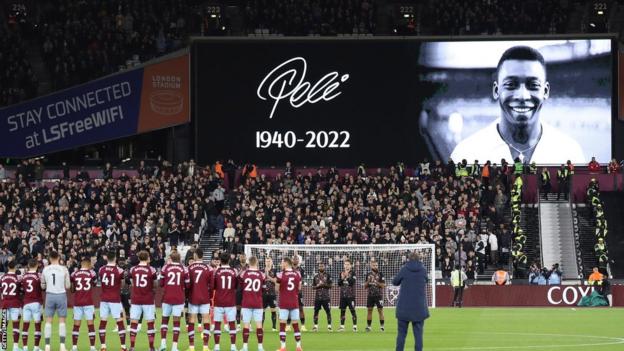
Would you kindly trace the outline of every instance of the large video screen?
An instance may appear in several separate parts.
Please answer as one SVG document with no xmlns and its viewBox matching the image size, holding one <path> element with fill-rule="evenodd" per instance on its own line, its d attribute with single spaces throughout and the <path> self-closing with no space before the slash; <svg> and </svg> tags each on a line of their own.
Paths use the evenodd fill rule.
<svg viewBox="0 0 624 351">
<path fill-rule="evenodd" d="M 351 166 L 363 163 L 369 166 L 384 166 L 400 161 L 413 164 L 424 159 L 500 163 L 501 159 L 559 165 L 569 160 L 577 164 L 587 163 L 593 157 L 604 163 L 612 157 L 612 120 L 617 111 L 613 103 L 617 54 L 613 39 L 607 38 L 533 40 L 468 40 L 370 39 L 233 39 L 197 40 L 193 46 L 196 156 L 202 164 L 225 158 L 265 165 L 278 165 L 288 161 L 310 166 L 321 165 Z"/>
</svg>

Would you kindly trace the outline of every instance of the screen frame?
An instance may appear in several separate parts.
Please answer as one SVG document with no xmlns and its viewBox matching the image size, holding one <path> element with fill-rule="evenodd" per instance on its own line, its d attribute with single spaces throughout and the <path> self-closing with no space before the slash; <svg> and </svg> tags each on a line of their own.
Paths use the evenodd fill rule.
<svg viewBox="0 0 624 351">
<path fill-rule="evenodd" d="M 619 160 L 624 159 L 624 122 L 619 117 L 620 104 L 624 104 L 624 102 L 619 100 L 619 59 L 620 45 L 618 33 L 588 33 L 586 34 L 523 35 L 510 35 L 482 36 L 478 35 L 458 36 L 333 36 L 329 37 L 309 36 L 267 36 L 227 37 L 200 37 L 194 36 L 189 39 L 189 43 L 191 55 L 191 84 L 193 88 L 191 92 L 191 124 L 193 129 L 192 138 L 193 154 L 195 159 L 199 159 L 199 129 L 196 124 L 196 116 L 199 110 L 199 99 L 196 95 L 199 91 L 197 75 L 199 68 L 197 53 L 198 46 L 205 43 L 218 42 L 256 42 L 260 41 L 271 42 L 288 42 L 351 41 L 386 41 L 409 42 L 443 42 L 492 41 L 537 40 L 570 40 L 605 39 L 611 41 L 611 66 L 612 70 L 611 115 L 611 157 Z M 612 160 L 597 160 L 603 164 L 607 164 Z M 300 165 L 296 160 L 292 160 L 293 164 Z M 214 155 L 215 160 L 220 159 L 219 155 Z"/>
</svg>

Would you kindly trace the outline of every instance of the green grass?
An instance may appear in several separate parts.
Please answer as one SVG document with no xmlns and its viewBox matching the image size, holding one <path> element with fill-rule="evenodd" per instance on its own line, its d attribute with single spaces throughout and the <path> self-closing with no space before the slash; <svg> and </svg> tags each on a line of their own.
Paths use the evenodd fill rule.
<svg viewBox="0 0 624 351">
<path fill-rule="evenodd" d="M 593 351 L 624 350 L 624 330 L 621 325 L 624 320 L 624 309 L 578 309 L 574 310 L 567 308 L 468 308 L 460 309 L 438 308 L 431 310 L 431 318 L 425 323 L 425 350 L 537 350 L 541 351 L 554 350 L 588 350 Z M 304 350 L 359 351 L 382 351 L 393 350 L 396 333 L 394 310 L 387 309 L 386 333 L 380 332 L 376 314 L 373 322 L 374 332 L 365 333 L 366 319 L 366 311 L 361 308 L 358 312 L 358 334 L 352 333 L 350 319 L 347 313 L 347 333 L 327 332 L 325 318 L 321 312 L 320 332 L 314 333 L 310 331 L 303 333 L 302 340 Z M 265 350 L 276 350 L 279 344 L 278 333 L 271 332 L 270 318 L 265 323 Z M 115 351 L 119 349 L 118 337 L 110 331 L 114 328 L 113 323 L 109 322 L 109 333 L 107 337 L 108 350 Z M 137 351 L 148 350 L 145 324 L 137 339 Z M 86 323 L 83 322 L 79 344 L 79 350 L 89 350 Z M 179 347 L 181 351 L 187 350 L 188 340 L 183 324 Z M 55 322 L 53 332 L 53 350 L 58 350 L 58 325 Z M 229 336 L 224 336 L 221 341 L 221 350 L 230 350 Z M 312 327 L 312 311 L 306 310 L 306 325 L 309 331 Z M 334 330 L 338 327 L 339 317 L 338 310 L 333 310 Z M 288 350 L 294 350 L 293 336 L 291 331 L 288 335 Z M 256 350 L 255 333 L 250 335 L 250 350 Z M 409 334 L 406 350 L 413 350 L 413 337 Z M 68 323 L 68 350 L 71 342 L 71 327 Z M 239 349 L 242 345 L 242 336 L 239 332 L 237 340 Z M 157 329 L 156 347 L 160 346 L 159 329 Z M 13 341 L 9 332 L 9 351 Z M 211 336 L 211 350 L 213 347 L 213 340 Z M 31 336 L 31 344 L 29 350 L 33 348 Z"/>
</svg>

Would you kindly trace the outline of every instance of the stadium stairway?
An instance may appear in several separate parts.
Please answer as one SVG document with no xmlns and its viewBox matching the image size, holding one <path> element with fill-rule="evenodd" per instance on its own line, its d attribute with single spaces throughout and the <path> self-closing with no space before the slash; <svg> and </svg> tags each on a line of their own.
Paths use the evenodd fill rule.
<svg viewBox="0 0 624 351">
<path fill-rule="evenodd" d="M 562 270 L 564 279 L 577 279 L 579 275 L 577 259 L 576 244 L 573 227 L 573 220 L 571 206 L 569 200 L 556 200 L 556 194 L 550 193 L 540 195 L 539 206 L 540 236 L 542 260 L 542 267 L 551 268 L 553 264 L 559 263 Z"/>
<path fill-rule="evenodd" d="M 597 266 L 597 259 L 593 249 L 596 242 L 595 229 L 592 218 L 592 210 L 584 204 L 577 204 L 573 212 L 575 216 L 575 233 L 578 233 L 579 248 L 581 253 L 581 265 L 582 269 L 581 272 L 584 277 L 588 277 L 591 272 L 593 267 Z"/>
<path fill-rule="evenodd" d="M 520 226 L 527 238 L 524 249 L 524 252 L 527 257 L 529 265 L 536 261 L 541 262 L 539 234 L 539 219 L 538 215 L 539 211 L 536 205 L 532 204 L 523 204 L 521 207 Z"/>
<path fill-rule="evenodd" d="M 204 262 L 208 262 L 211 260 L 213 252 L 221 248 L 222 244 L 222 240 L 221 236 L 217 233 L 209 233 L 207 232 L 202 235 L 200 242 L 200 247 L 204 253 L 203 258 Z"/>
</svg>

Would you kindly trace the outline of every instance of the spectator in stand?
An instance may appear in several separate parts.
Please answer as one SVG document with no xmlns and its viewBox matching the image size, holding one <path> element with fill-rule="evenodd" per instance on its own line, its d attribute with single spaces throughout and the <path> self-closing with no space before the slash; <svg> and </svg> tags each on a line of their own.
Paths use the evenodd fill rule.
<svg viewBox="0 0 624 351">
<path fill-rule="evenodd" d="M 510 281 L 510 277 L 507 271 L 504 270 L 502 266 L 499 266 L 492 276 L 492 277 L 491 281 L 500 286 L 509 284 Z"/>
<path fill-rule="evenodd" d="M 569 192 L 569 188 L 570 174 L 568 168 L 562 164 L 560 168 L 557 172 L 558 189 L 558 193 L 557 200 L 561 199 L 561 195 L 563 195 L 564 199 L 568 199 Z"/>
<path fill-rule="evenodd" d="M 234 162 L 232 159 L 229 159 L 225 165 L 223 166 L 223 170 L 227 176 L 228 185 L 228 189 L 235 189 L 236 171 L 238 167 Z"/>
<path fill-rule="evenodd" d="M 490 249 L 490 263 L 493 265 L 498 265 L 499 261 L 498 250 L 498 238 L 496 234 L 492 232 L 490 232 L 488 236 L 488 242 Z"/>
<path fill-rule="evenodd" d="M 467 277 L 469 280 L 473 280 L 476 279 L 477 274 L 476 274 L 474 262 L 473 260 L 468 260 L 466 266 L 466 273 Z"/>
<path fill-rule="evenodd" d="M 230 242 L 233 241 L 236 233 L 236 231 L 233 227 L 231 222 L 229 223 L 227 223 L 226 227 L 223 232 L 223 237 L 226 242 Z"/>
<path fill-rule="evenodd" d="M 609 174 L 618 174 L 620 170 L 620 165 L 615 158 L 611 160 L 608 165 L 607 170 Z"/>
<path fill-rule="evenodd" d="M 0 164 L 0 181 L 5 180 L 7 176 L 6 175 L 6 171 L 2 164 Z"/>
<path fill-rule="evenodd" d="M 594 267 L 588 279 L 588 284 L 591 286 L 596 285 L 600 285 L 602 282 L 604 275 L 599 271 L 598 267 Z"/>
<path fill-rule="evenodd" d="M 528 280 L 530 285 L 538 285 L 539 278 L 541 275 L 541 270 L 538 264 L 537 263 L 533 263 L 530 268 L 529 271 Z"/>
<path fill-rule="evenodd" d="M 507 206 L 508 202 L 508 198 L 503 192 L 503 188 L 502 190 L 500 186 L 496 186 L 496 195 L 494 199 L 494 205 L 496 210 L 496 214 L 500 216 L 501 214 L 505 213 L 505 206 Z M 497 219 L 493 222 L 499 222 L 500 218 L 495 218 Z"/>
<path fill-rule="evenodd" d="M 599 173 L 600 171 L 600 164 L 596 161 L 595 157 L 592 157 L 592 158 L 588 165 L 588 170 L 589 168 L 590 173 Z"/>
<path fill-rule="evenodd" d="M 567 168 L 570 175 L 574 175 L 575 173 L 575 167 L 571 160 L 567 160 L 566 165 Z"/>
<path fill-rule="evenodd" d="M 551 179 L 549 170 L 545 167 L 544 167 L 541 174 L 540 175 L 540 182 L 541 192 L 544 193 L 549 193 L 551 189 Z"/>
<path fill-rule="evenodd" d="M 548 274 L 548 285 L 561 285 L 562 273 L 559 268 L 559 264 L 557 263 L 552 266 L 552 267 Z"/>
<path fill-rule="evenodd" d="M 112 178 L 113 176 L 113 170 L 111 165 L 108 161 L 105 165 L 105 166 L 102 171 L 103 177 L 106 180 L 108 180 Z"/>
<path fill-rule="evenodd" d="M 499 239 L 500 263 L 504 265 L 510 264 L 509 263 L 511 248 L 512 238 L 512 234 L 508 227 L 502 224 L 499 230 L 500 241 Z"/>
<path fill-rule="evenodd" d="M 63 177 L 64 180 L 68 180 L 70 177 L 70 168 L 67 162 L 63 161 L 61 167 L 62 167 Z"/>
<path fill-rule="evenodd" d="M 446 256 L 443 260 L 442 265 L 441 263 L 442 276 L 444 279 L 448 279 L 451 277 L 451 273 L 453 270 L 453 263 L 450 258 L 451 257 Z"/>
</svg>

